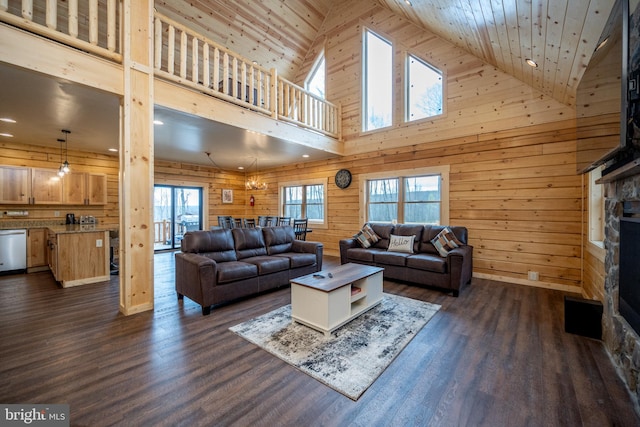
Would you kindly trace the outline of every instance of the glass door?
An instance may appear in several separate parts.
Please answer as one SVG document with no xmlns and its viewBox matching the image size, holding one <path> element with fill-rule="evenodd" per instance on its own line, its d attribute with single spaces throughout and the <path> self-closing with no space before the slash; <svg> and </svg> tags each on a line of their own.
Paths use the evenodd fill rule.
<svg viewBox="0 0 640 427">
<path fill-rule="evenodd" d="M 202 229 L 202 188 L 165 185 L 154 185 L 154 250 L 161 250 L 175 249 L 180 248 L 180 243 L 185 232 Z"/>
</svg>

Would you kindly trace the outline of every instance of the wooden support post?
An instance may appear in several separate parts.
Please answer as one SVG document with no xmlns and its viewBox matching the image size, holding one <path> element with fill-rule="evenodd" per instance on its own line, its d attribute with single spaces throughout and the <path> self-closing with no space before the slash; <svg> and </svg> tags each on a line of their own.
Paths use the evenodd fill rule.
<svg viewBox="0 0 640 427">
<path fill-rule="evenodd" d="M 123 0 L 124 26 L 123 70 L 124 76 L 124 95 L 121 108 L 120 183 L 119 199 L 120 209 L 120 310 L 123 314 L 128 315 L 153 309 L 154 298 L 153 251 L 154 232 L 153 221 L 153 196 L 154 176 L 153 127 L 152 123 L 154 102 L 153 94 L 152 43 L 153 31 L 150 16 L 153 16 L 153 0 Z"/>
</svg>

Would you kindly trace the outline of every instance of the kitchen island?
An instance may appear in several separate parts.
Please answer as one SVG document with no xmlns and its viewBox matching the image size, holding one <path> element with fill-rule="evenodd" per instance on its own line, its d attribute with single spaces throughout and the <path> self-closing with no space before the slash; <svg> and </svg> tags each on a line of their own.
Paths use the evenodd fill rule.
<svg viewBox="0 0 640 427">
<path fill-rule="evenodd" d="M 69 287 L 110 280 L 109 243 L 109 235 L 110 229 L 93 224 L 75 224 L 71 225 L 48 225 L 47 254 L 48 264 L 55 279 L 64 287 Z"/>
</svg>

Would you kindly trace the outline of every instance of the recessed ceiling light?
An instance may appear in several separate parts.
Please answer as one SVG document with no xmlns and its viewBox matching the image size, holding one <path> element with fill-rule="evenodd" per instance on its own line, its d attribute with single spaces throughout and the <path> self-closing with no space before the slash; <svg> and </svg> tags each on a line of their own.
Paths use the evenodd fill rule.
<svg viewBox="0 0 640 427">
<path fill-rule="evenodd" d="M 534 68 L 537 68 L 538 66 L 538 65 L 533 59 L 527 58 L 526 61 L 527 64 Z"/>
<path fill-rule="evenodd" d="M 412 2 L 409 0 L 404 0 L 404 1 L 408 6 L 412 6 Z"/>
<path fill-rule="evenodd" d="M 239 166 L 238 169 L 240 170 L 244 170 L 244 167 L 243 166 Z"/>
<path fill-rule="evenodd" d="M 159 120 L 155 120 L 152 122 L 156 125 L 162 125 L 164 124 L 163 121 Z"/>
<path fill-rule="evenodd" d="M 0 121 L 8 123 L 16 123 L 16 120 L 6 117 L 2 117 L 1 119 L 0 117 Z"/>
<path fill-rule="evenodd" d="M 108 151 L 113 152 L 118 152 L 118 149 L 114 148 L 109 148 Z"/>
<path fill-rule="evenodd" d="M 302 157 L 304 158 L 308 158 L 311 157 L 307 154 L 303 154 Z"/>
<path fill-rule="evenodd" d="M 7 137 L 14 137 L 14 135 L 9 133 L 0 133 L 0 136 Z"/>
</svg>

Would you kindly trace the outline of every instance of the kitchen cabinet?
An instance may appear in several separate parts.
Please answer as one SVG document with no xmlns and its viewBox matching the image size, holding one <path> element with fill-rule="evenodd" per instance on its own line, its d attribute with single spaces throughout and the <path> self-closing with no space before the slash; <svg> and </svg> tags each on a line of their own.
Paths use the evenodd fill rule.
<svg viewBox="0 0 640 427">
<path fill-rule="evenodd" d="M 31 174 L 31 169 L 26 167 L 0 166 L 0 204 L 29 204 L 31 193 L 31 184 L 30 180 Z"/>
<path fill-rule="evenodd" d="M 27 247 L 27 271 L 30 272 L 43 271 L 48 269 L 48 247 L 47 243 L 48 235 L 48 230 L 45 228 L 28 228 Z"/>
<path fill-rule="evenodd" d="M 97 173 L 69 172 L 61 178 L 56 169 L 19 167 L 7 166 L 0 166 L 0 204 L 20 204 L 107 205 L 107 174 Z"/>
<path fill-rule="evenodd" d="M 107 201 L 107 178 L 105 174 L 91 173 L 78 173 L 70 172 L 63 177 L 63 203 L 77 205 L 104 205 Z"/>
<path fill-rule="evenodd" d="M 55 279 L 64 287 L 69 287 L 110 280 L 109 257 L 109 231 L 93 225 L 69 225 L 67 226 L 53 226 L 49 228 L 49 239 L 48 262 Z"/>
<path fill-rule="evenodd" d="M 106 174 L 92 173 L 87 173 L 87 204 L 92 205 L 107 205 L 107 178 Z"/>
<path fill-rule="evenodd" d="M 63 199 L 62 182 L 55 169 L 51 169 L 31 168 L 31 204 L 62 204 Z"/>
<path fill-rule="evenodd" d="M 63 192 L 63 203 L 66 204 L 80 205 L 85 204 L 86 198 L 86 174 L 84 173 L 69 172 L 63 176 L 62 180 Z"/>
</svg>

